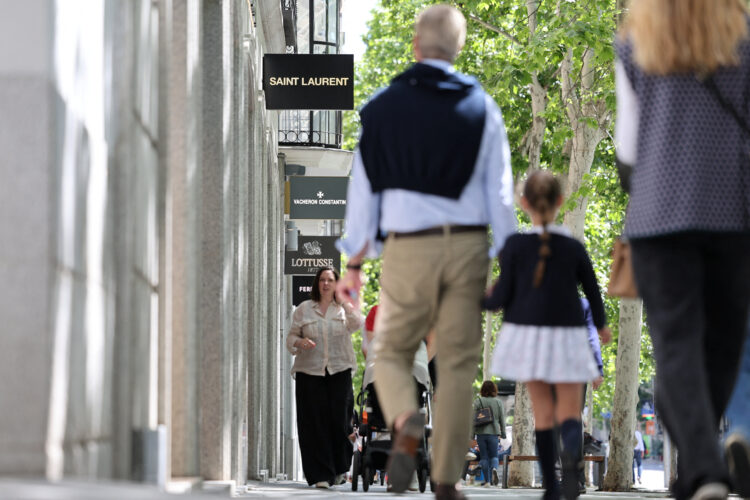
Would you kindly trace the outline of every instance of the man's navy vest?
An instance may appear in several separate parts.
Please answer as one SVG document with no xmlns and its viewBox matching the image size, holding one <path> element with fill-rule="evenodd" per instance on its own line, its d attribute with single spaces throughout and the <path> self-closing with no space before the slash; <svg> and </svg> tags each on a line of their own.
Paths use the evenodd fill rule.
<svg viewBox="0 0 750 500">
<path fill-rule="evenodd" d="M 374 97 L 360 112 L 362 127 L 359 149 L 373 193 L 395 188 L 458 199 L 472 175 L 479 150 L 485 119 L 485 94 L 476 79 L 457 73 L 449 73 L 439 68 L 425 64 L 417 63 L 393 80 L 390 86 Z"/>
</svg>

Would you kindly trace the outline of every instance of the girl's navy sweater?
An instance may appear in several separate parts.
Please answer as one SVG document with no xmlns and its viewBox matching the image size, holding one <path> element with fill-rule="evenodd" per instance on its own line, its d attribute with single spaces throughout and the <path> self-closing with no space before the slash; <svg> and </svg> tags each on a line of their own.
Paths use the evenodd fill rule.
<svg viewBox="0 0 750 500">
<path fill-rule="evenodd" d="M 536 233 L 512 235 L 506 242 L 501 255 L 501 274 L 490 295 L 483 300 L 483 307 L 494 310 L 504 308 L 504 321 L 516 324 L 544 326 L 586 326 L 584 314 L 579 297 L 578 284 L 582 285 L 583 291 L 591 306 L 594 323 L 598 329 L 607 324 L 602 300 L 592 265 L 584 246 L 575 238 L 551 232 L 549 243 L 551 252 L 547 259 L 543 280 L 538 288 L 533 287 L 534 272 L 539 261 L 540 235 Z"/>
</svg>

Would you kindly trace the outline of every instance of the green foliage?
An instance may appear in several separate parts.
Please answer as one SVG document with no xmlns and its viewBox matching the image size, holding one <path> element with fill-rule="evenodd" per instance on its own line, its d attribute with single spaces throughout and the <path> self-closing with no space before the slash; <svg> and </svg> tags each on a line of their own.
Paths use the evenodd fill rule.
<svg viewBox="0 0 750 500">
<path fill-rule="evenodd" d="M 511 149 L 514 178 L 520 182 L 528 168 L 525 140 L 533 120 L 529 87 L 535 74 L 547 93 L 548 101 L 543 116 L 547 123 L 541 155 L 541 166 L 561 174 L 567 174 L 569 162 L 569 144 L 573 134 L 568 104 L 573 100 L 583 103 L 601 103 L 596 113 L 576 117 L 588 126 L 605 129 L 609 137 L 598 145 L 591 173 L 584 177 L 580 189 L 567 200 L 561 212 L 568 210 L 582 197 L 587 198 L 585 240 L 600 284 L 606 283 L 611 262 L 610 251 L 613 239 L 622 229 L 627 198 L 620 188 L 615 173 L 611 115 L 614 111 L 613 41 L 617 15 L 615 0 L 566 0 L 537 2 L 536 29 L 532 36 L 525 2 L 514 0 L 463 0 L 452 2 L 468 19 L 466 44 L 455 64 L 458 70 L 476 77 L 502 109 Z M 356 67 L 355 104 L 358 108 L 413 62 L 412 43 L 415 15 L 426 6 L 440 0 L 379 0 L 364 39 L 367 48 L 363 59 Z M 619 315 L 619 300 L 605 297 L 606 312 L 615 341 L 603 348 L 606 381 L 595 394 L 595 416 L 612 407 Z M 365 263 L 364 269 L 369 278 L 363 298 L 365 312 L 377 302 L 380 261 Z M 359 124 L 357 111 L 344 113 L 345 148 L 351 150 L 356 146 Z M 572 51 L 574 95 L 562 95 L 561 63 L 567 52 Z M 641 350 L 641 380 L 649 380 L 654 371 L 650 339 L 643 334 Z M 588 51 L 593 51 L 592 75 L 583 75 L 583 56 Z M 580 84 L 584 76 L 592 76 L 593 85 L 585 92 Z M 493 340 L 501 325 L 501 317 L 492 316 Z M 529 223 L 524 213 L 518 211 L 521 227 Z M 477 372 L 476 389 L 481 382 L 481 364 Z M 500 274 L 495 264 L 494 278 Z"/>
</svg>

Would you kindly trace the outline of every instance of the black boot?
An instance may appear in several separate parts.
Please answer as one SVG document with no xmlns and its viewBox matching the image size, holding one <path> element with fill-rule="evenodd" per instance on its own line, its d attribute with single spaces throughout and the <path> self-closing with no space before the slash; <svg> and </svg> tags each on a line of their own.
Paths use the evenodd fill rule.
<svg viewBox="0 0 750 500">
<path fill-rule="evenodd" d="M 566 500 L 575 500 L 579 495 L 579 490 L 578 479 L 583 467 L 582 456 L 582 423 L 578 420 L 570 419 L 563 422 L 560 428 L 563 449 L 560 454 L 562 469 L 562 492 Z"/>
<path fill-rule="evenodd" d="M 555 473 L 555 466 L 557 459 L 556 433 L 554 429 L 540 430 L 535 431 L 537 452 L 542 473 L 543 484 L 545 491 L 543 498 L 545 500 L 558 500 L 560 497 L 560 488 Z"/>
</svg>

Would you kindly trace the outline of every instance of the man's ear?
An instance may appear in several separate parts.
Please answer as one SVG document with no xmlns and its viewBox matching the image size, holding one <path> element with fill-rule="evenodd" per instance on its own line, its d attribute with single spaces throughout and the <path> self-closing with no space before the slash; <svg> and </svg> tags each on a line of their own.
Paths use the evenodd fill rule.
<svg viewBox="0 0 750 500">
<path fill-rule="evenodd" d="M 415 34 L 413 38 L 413 51 L 415 56 L 415 60 L 419 62 L 423 59 L 421 52 L 419 48 L 419 40 L 417 35 Z"/>
</svg>

